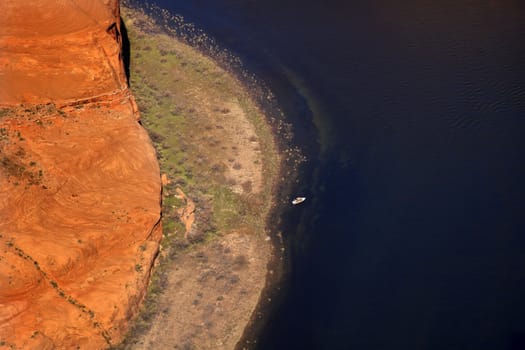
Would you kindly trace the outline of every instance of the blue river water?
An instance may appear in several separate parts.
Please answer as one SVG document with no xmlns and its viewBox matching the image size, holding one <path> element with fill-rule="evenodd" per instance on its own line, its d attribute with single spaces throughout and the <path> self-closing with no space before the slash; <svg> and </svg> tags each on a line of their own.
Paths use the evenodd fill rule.
<svg viewBox="0 0 525 350">
<path fill-rule="evenodd" d="M 198 26 L 242 59 L 246 67 L 270 87 L 295 130 L 295 143 L 302 147 L 309 159 L 295 192 L 309 196 L 307 202 L 282 213 L 289 269 L 279 302 L 267 317 L 257 338 L 258 349 L 525 349 L 525 54 L 525 2 L 518 0 L 485 1 L 375 0 L 182 0 L 155 2 Z"/>
</svg>

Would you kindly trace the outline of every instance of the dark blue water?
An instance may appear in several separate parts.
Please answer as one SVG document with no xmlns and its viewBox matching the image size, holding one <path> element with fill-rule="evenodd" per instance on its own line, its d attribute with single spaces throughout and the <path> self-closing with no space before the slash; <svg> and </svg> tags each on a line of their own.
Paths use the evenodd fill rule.
<svg viewBox="0 0 525 350">
<path fill-rule="evenodd" d="M 518 0 L 485 1 L 449 0 L 440 1 L 338 0 L 180 0 L 157 2 L 198 25 L 243 59 L 244 63 L 272 88 L 281 106 L 296 128 L 296 142 L 303 146 L 310 159 L 297 190 L 310 194 L 307 203 L 284 214 L 290 271 L 281 303 L 269 317 L 258 340 L 259 349 L 525 349 L 525 73 L 525 2 Z"/>
</svg>

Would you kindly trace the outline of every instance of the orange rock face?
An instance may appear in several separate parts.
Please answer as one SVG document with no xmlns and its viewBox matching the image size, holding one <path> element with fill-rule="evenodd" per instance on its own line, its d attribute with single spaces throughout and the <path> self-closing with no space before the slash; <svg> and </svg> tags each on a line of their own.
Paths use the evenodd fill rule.
<svg viewBox="0 0 525 350">
<path fill-rule="evenodd" d="M 155 152 L 145 131 L 138 123 L 138 110 L 128 90 L 121 55 L 120 19 L 118 1 L 35 1 L 7 0 L 0 3 L 0 142 L 0 349 L 102 349 L 119 342 L 126 330 L 128 320 L 136 312 L 143 297 L 160 238 L 160 177 Z"/>
</svg>

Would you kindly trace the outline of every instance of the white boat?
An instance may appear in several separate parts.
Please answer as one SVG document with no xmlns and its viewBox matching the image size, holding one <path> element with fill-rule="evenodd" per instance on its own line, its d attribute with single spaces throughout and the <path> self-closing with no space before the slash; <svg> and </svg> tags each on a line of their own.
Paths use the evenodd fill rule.
<svg viewBox="0 0 525 350">
<path fill-rule="evenodd" d="M 305 201 L 306 199 L 306 197 L 296 197 L 293 201 L 292 199 L 292 204 L 295 205 L 299 204 Z"/>
</svg>

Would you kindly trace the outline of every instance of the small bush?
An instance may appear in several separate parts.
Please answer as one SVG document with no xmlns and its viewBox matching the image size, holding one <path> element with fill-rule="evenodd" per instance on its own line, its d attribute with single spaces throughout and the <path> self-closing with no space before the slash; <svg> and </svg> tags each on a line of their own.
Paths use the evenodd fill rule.
<svg viewBox="0 0 525 350">
<path fill-rule="evenodd" d="M 242 183 L 241 186 L 244 192 L 248 193 L 252 192 L 252 182 L 248 180 Z"/>
<path fill-rule="evenodd" d="M 156 143 L 160 143 L 164 141 L 165 140 L 165 136 L 162 135 L 150 129 L 149 131 L 148 129 L 148 133 L 152 141 Z"/>
<path fill-rule="evenodd" d="M 248 260 L 245 255 L 239 255 L 234 258 L 233 263 L 235 269 L 240 269 L 248 265 Z"/>
</svg>

